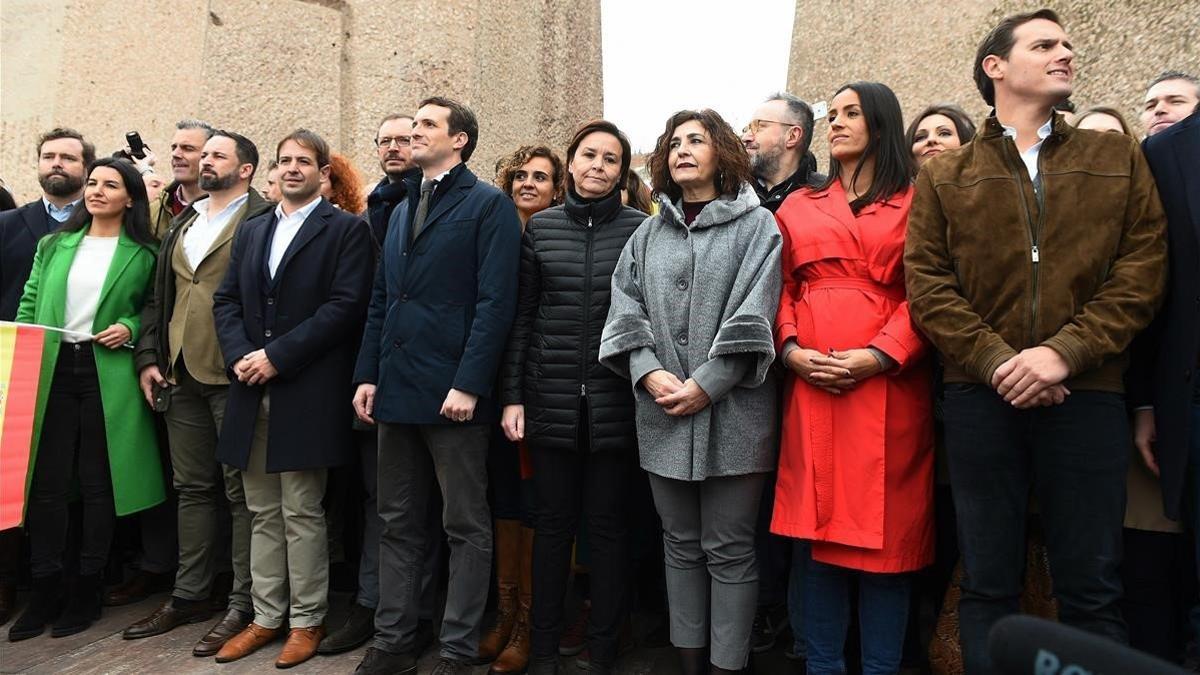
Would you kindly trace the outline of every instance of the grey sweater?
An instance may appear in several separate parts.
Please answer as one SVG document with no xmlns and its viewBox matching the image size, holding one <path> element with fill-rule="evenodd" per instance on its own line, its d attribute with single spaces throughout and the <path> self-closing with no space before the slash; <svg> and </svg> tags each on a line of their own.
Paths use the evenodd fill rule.
<svg viewBox="0 0 1200 675">
<path fill-rule="evenodd" d="M 636 398 L 636 416 L 642 468 L 657 475 L 686 481 L 774 470 L 777 456 L 777 398 L 770 365 L 774 359 L 773 326 L 781 291 L 781 236 L 772 213 L 761 207 L 753 188 L 746 184 L 737 195 L 725 195 L 707 205 L 689 228 L 677 205 L 663 201 L 661 213 L 645 221 L 626 244 L 612 279 L 612 302 L 600 345 L 601 363 L 630 378 Z M 683 380 L 694 377 L 714 403 L 690 417 L 669 417 L 638 382 L 645 374 L 661 367 Z"/>
</svg>

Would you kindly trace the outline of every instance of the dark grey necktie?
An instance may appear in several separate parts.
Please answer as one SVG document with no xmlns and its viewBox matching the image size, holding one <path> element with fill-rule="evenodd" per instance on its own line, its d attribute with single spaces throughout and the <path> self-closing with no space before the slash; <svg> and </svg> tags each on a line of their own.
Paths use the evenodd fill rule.
<svg viewBox="0 0 1200 675">
<path fill-rule="evenodd" d="M 428 211 L 432 193 L 436 185 L 436 181 L 427 179 L 422 182 L 420 193 L 420 198 L 418 203 L 411 230 L 411 241 L 415 240 L 424 226 Z"/>
</svg>

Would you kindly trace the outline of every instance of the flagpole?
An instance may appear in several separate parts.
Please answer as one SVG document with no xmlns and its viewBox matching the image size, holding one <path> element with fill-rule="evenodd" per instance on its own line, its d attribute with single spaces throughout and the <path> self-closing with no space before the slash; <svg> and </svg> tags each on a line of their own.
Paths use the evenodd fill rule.
<svg viewBox="0 0 1200 675">
<path fill-rule="evenodd" d="M 91 341 L 94 339 L 92 335 L 88 333 L 49 326 L 31 323 L 11 321 L 0 321 L 0 325 L 9 325 L 13 326 L 33 328 L 56 332 L 66 336 L 74 337 L 81 341 Z M 123 346 L 130 348 L 134 346 L 132 343 L 125 343 Z"/>
</svg>

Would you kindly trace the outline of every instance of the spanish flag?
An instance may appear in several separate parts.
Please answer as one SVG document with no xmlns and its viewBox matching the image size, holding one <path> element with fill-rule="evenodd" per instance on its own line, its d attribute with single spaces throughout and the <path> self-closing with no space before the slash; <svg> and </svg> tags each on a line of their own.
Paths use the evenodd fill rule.
<svg viewBox="0 0 1200 675">
<path fill-rule="evenodd" d="M 23 522 L 26 487 L 31 451 L 32 437 L 46 331 L 38 326 L 0 322 L 0 530 L 16 527 Z"/>
</svg>

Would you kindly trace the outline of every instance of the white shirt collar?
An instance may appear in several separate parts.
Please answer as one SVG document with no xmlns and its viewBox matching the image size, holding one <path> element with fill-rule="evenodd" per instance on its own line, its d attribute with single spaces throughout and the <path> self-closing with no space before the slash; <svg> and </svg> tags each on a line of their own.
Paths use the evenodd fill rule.
<svg viewBox="0 0 1200 675">
<path fill-rule="evenodd" d="M 1046 139 L 1052 133 L 1054 117 L 1052 112 L 1051 118 L 1036 131 L 1039 141 Z M 1004 135 L 1015 139 L 1017 136 L 1017 131 L 1015 127 L 1002 124 Z"/>
<path fill-rule="evenodd" d="M 1031 181 L 1036 182 L 1039 174 L 1038 162 L 1040 151 L 1046 138 L 1051 135 L 1055 113 L 1052 113 L 1050 119 L 1037 130 L 1038 141 L 1029 148 L 1019 153 L 1020 158 L 1025 166 Z M 1016 128 L 1002 124 L 1005 136 L 1012 138 L 1015 144 L 1017 134 Z"/>
<path fill-rule="evenodd" d="M 211 202 L 211 197 L 207 196 L 196 201 L 192 204 L 192 208 L 202 217 L 209 218 L 208 208 Z M 239 208 L 248 198 L 248 192 L 238 197 L 231 202 L 219 213 L 214 215 L 218 217 L 223 214 Z"/>
<path fill-rule="evenodd" d="M 322 198 L 319 193 L 313 200 L 298 209 L 290 215 L 285 214 L 283 210 L 283 203 L 276 205 L 275 214 L 278 220 L 291 219 L 296 219 L 298 216 L 302 220 L 306 219 L 316 207 Z"/>
</svg>

